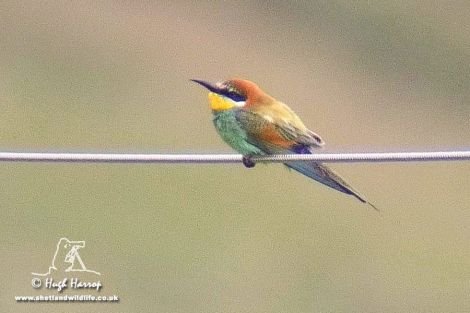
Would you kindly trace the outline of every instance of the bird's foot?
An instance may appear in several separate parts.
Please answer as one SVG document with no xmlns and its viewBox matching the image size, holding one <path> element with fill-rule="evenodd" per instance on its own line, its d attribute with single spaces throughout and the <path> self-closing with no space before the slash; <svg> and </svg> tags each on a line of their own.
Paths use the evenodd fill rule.
<svg viewBox="0 0 470 313">
<path fill-rule="evenodd" d="M 245 167 L 249 168 L 253 168 L 256 164 L 255 163 L 251 158 L 253 156 L 249 155 L 244 155 L 242 159 L 242 161 Z"/>
</svg>

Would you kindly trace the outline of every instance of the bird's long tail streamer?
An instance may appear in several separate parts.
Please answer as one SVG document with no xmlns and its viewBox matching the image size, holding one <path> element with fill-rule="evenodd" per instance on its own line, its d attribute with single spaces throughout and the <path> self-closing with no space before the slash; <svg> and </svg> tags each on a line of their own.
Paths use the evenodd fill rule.
<svg viewBox="0 0 470 313">
<path fill-rule="evenodd" d="M 292 161 L 284 163 L 287 167 L 291 168 L 323 184 L 341 192 L 351 195 L 355 197 L 362 202 L 368 204 L 376 210 L 378 211 L 377 207 L 371 203 L 363 196 L 348 184 L 342 177 L 337 174 L 331 169 L 325 165 L 320 163 L 311 161 L 301 162 Z"/>
</svg>

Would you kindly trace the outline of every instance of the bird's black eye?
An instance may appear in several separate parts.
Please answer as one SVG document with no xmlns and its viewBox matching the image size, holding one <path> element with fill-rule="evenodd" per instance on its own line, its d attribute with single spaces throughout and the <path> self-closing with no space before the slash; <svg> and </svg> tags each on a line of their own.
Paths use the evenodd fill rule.
<svg viewBox="0 0 470 313">
<path fill-rule="evenodd" d="M 234 88 L 232 86 L 228 86 L 220 93 L 223 95 L 231 99 L 236 102 L 241 102 L 246 101 L 246 97 L 239 92 Z"/>
</svg>

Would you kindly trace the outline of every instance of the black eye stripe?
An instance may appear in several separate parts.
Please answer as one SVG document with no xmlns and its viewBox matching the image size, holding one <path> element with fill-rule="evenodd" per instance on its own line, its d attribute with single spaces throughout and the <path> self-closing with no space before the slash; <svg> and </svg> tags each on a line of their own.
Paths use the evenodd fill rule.
<svg viewBox="0 0 470 313">
<path fill-rule="evenodd" d="M 221 94 L 231 99 L 236 102 L 246 101 L 246 97 L 234 91 L 226 90 L 224 90 Z"/>
</svg>

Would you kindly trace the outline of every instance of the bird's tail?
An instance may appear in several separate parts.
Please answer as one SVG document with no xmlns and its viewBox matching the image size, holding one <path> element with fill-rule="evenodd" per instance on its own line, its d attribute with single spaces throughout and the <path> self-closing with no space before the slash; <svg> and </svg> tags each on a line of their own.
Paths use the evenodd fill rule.
<svg viewBox="0 0 470 313">
<path fill-rule="evenodd" d="M 293 161 L 284 163 L 287 167 L 291 168 L 323 184 L 341 192 L 351 195 L 355 197 L 362 202 L 368 204 L 376 210 L 379 211 L 378 209 L 363 196 L 355 190 L 341 177 L 332 170 L 323 164 L 311 161 Z"/>
</svg>

